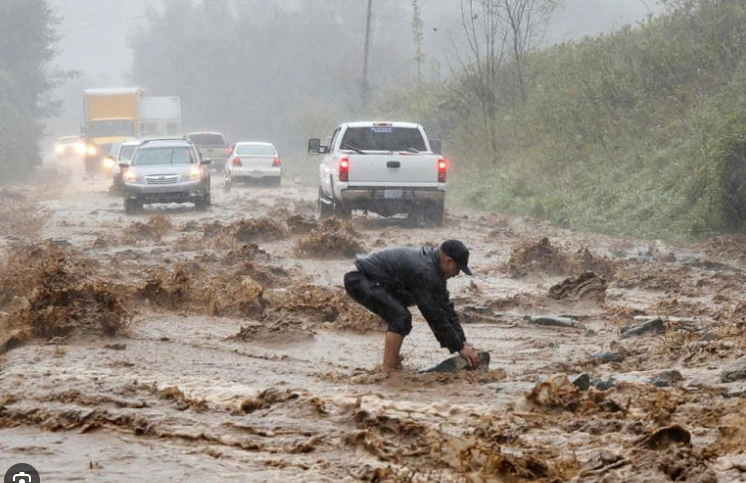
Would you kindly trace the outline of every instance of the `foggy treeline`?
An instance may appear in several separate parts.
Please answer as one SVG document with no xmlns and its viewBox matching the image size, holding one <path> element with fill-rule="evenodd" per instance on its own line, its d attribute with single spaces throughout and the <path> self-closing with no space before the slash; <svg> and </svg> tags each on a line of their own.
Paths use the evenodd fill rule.
<svg viewBox="0 0 746 483">
<path fill-rule="evenodd" d="M 305 136 L 315 133 L 320 125 L 328 127 L 359 114 L 363 108 L 362 92 L 365 22 L 365 3 L 334 0 L 288 3 L 281 7 L 273 2 L 212 0 L 196 3 L 189 0 L 167 0 L 165 9 L 151 12 L 149 19 L 129 37 L 134 56 L 132 82 L 145 88 L 152 95 L 182 95 L 185 126 L 189 129 L 222 130 L 232 139 L 263 139 L 277 143 L 285 151 L 302 149 Z M 436 79 L 448 70 L 442 59 L 427 57 L 417 62 L 412 26 L 413 12 L 411 3 L 394 0 L 375 0 L 369 66 L 369 82 L 373 98 L 394 87 L 408 87 L 414 82 L 418 69 L 430 79 Z M 434 39 L 441 45 L 431 45 L 431 50 L 443 53 L 451 42 L 451 35 L 445 31 Z M 439 9 L 441 15 L 449 9 Z"/>
</svg>

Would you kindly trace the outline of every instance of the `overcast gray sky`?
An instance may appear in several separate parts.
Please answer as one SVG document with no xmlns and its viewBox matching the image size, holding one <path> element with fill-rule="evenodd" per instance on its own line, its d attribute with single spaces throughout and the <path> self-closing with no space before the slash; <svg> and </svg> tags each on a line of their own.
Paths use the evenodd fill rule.
<svg viewBox="0 0 746 483">
<path fill-rule="evenodd" d="M 162 2 L 156 0 L 50 0 L 61 20 L 59 30 L 60 36 L 58 65 L 63 68 L 79 70 L 98 84 L 121 85 L 126 83 L 126 75 L 130 67 L 132 56 L 127 44 L 127 37 L 135 26 L 146 18 L 147 4 L 158 5 Z M 649 13 L 657 9 L 656 0 L 565 0 L 565 6 L 557 11 L 547 38 L 554 40 L 567 40 L 609 31 L 642 19 Z M 435 9 L 452 8 L 459 5 L 459 0 L 423 0 L 425 14 Z M 344 0 L 360 3 L 361 16 L 364 16 L 366 0 Z M 275 1 L 279 3 L 291 3 L 298 0 Z M 374 14 L 385 15 L 382 11 L 376 13 L 374 0 Z M 407 27 L 399 22 L 397 28 Z M 451 28 L 457 30 L 459 26 L 455 25 Z"/>
</svg>

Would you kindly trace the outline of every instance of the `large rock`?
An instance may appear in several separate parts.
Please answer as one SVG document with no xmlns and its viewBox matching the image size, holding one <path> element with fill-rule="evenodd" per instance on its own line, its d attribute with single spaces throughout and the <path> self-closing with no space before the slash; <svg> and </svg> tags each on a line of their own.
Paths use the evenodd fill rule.
<svg viewBox="0 0 746 483">
<path fill-rule="evenodd" d="M 746 379 L 746 356 L 745 356 L 723 367 L 721 374 L 721 380 L 724 382 L 732 382 Z"/>
<path fill-rule="evenodd" d="M 624 339 L 635 336 L 639 336 L 648 333 L 654 333 L 656 334 L 665 332 L 665 326 L 663 320 L 660 318 L 654 318 L 637 325 L 631 327 L 623 331 L 621 335 L 621 339 Z"/>
</svg>

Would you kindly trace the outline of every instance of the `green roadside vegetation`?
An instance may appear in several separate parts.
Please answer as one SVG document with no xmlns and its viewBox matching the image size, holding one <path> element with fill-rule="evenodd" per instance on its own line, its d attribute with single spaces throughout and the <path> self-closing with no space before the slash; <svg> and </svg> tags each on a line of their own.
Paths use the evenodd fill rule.
<svg viewBox="0 0 746 483">
<path fill-rule="evenodd" d="M 607 233 L 678 239 L 746 230 L 746 3 L 723 0 L 680 0 L 670 3 L 666 14 L 610 34 L 562 44 L 531 53 L 525 61 L 526 96 L 520 96 L 515 88 L 512 65 L 504 63 L 499 77 L 504 81 L 493 122 L 481 114 L 478 97 L 469 94 L 471 78 L 465 75 L 450 81 L 391 94 L 376 107 L 379 114 L 422 121 L 433 137 L 440 137 L 452 165 L 452 200 L 483 208 L 550 219 L 564 226 Z M 489 127 L 494 128 L 494 142 L 490 142 Z"/>
</svg>

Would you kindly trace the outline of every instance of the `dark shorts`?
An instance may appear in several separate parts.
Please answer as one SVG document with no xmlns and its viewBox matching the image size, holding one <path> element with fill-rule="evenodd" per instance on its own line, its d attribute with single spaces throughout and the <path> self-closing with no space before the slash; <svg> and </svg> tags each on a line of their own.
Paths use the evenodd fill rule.
<svg viewBox="0 0 746 483">
<path fill-rule="evenodd" d="M 412 315 L 405 305 L 387 291 L 378 283 L 368 278 L 358 271 L 353 271 L 345 274 L 344 279 L 345 290 L 350 297 L 382 318 L 388 326 L 388 331 L 406 336 L 412 331 Z"/>
</svg>

